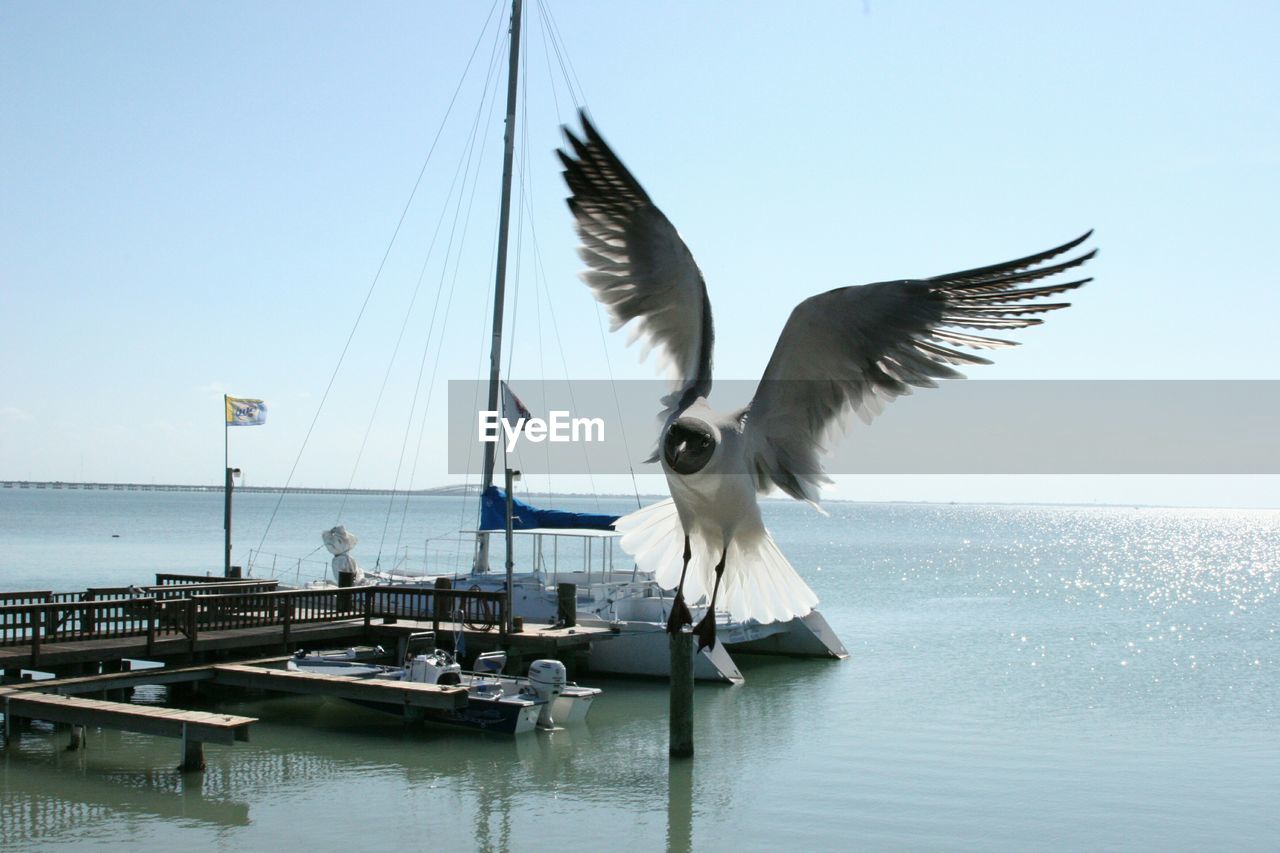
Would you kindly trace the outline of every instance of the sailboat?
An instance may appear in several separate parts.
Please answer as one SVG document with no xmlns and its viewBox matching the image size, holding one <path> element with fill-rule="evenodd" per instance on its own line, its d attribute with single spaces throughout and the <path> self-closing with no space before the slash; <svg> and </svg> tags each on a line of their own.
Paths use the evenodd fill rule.
<svg viewBox="0 0 1280 853">
<path fill-rule="evenodd" d="M 482 467 L 480 522 L 474 533 L 475 550 L 470 572 L 462 576 L 447 574 L 456 584 L 509 594 L 508 614 L 533 622 L 555 623 L 559 615 L 559 584 L 574 584 L 577 602 L 576 622 L 613 628 L 614 638 L 594 644 L 587 664 L 592 671 L 658 677 L 669 675 L 670 655 L 664 627 L 673 595 L 620 557 L 615 542 L 621 535 L 612 529 L 615 516 L 542 509 L 515 499 L 511 492 L 516 473 L 507 468 L 503 489 L 496 484 L 497 444 L 485 443 Z M 727 614 L 717 613 L 717 643 L 696 654 L 694 674 L 700 680 L 741 683 L 744 679 L 731 653 L 738 652 L 833 658 L 847 658 L 845 647 L 816 609 L 804 617 L 776 623 L 731 620 Z M 503 410 L 502 363 L 517 101 L 520 85 L 520 53 L 523 1 L 513 0 L 511 8 L 503 157 L 486 411 Z M 373 570 L 365 582 L 390 584 L 435 583 L 436 577 Z M 505 573 L 490 571 L 491 536 L 502 534 L 506 542 Z M 517 569 L 514 552 L 516 539 L 529 540 L 530 563 Z M 690 602 L 697 618 L 702 615 L 697 602 Z M 576 565 L 562 569 L 561 556 Z"/>
</svg>

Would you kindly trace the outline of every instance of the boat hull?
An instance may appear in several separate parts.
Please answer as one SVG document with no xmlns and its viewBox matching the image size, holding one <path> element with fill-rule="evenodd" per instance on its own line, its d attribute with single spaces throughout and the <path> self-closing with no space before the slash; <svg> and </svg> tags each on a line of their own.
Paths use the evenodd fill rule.
<svg viewBox="0 0 1280 853">
<path fill-rule="evenodd" d="M 430 724 L 510 735 L 519 735 L 535 730 L 542 703 L 530 701 L 526 702 L 517 702 L 498 700 L 486 700 L 471 698 L 465 708 L 454 710 L 427 710 L 423 716 L 423 721 Z M 393 707 L 386 709 L 394 713 L 400 712 L 398 708 Z"/>
<path fill-rule="evenodd" d="M 811 657 L 844 659 L 849 656 L 847 650 L 821 614 L 815 609 L 806 616 L 779 623 L 757 624 L 738 623 L 722 637 L 727 648 L 732 652 L 775 655 L 794 657 Z"/>
<path fill-rule="evenodd" d="M 661 624 L 650 622 L 605 622 L 584 619 L 579 622 L 585 626 L 609 627 L 617 633 L 611 638 L 592 644 L 588 659 L 588 666 L 592 672 L 670 678 L 670 637 Z M 694 676 L 696 680 L 740 685 L 745 680 L 729 653 L 718 641 L 713 647 L 698 651 L 694 661 Z"/>
<path fill-rule="evenodd" d="M 664 628 L 671 599 L 651 581 L 631 579 L 630 573 L 595 574 L 595 584 L 588 573 L 561 572 L 554 578 L 577 585 L 579 601 L 578 624 L 611 627 L 615 636 L 592 644 L 588 665 L 592 672 L 662 678 L 670 676 L 669 646 Z M 734 684 L 744 683 L 743 675 L 732 657 L 733 652 L 836 659 L 848 658 L 848 652 L 820 612 L 815 610 L 805 617 L 776 623 L 734 622 L 722 618 L 716 626 L 720 642 L 711 649 L 702 650 L 695 661 L 694 677 L 700 681 Z M 555 622 L 558 604 L 556 589 L 545 578 L 522 574 L 516 576 L 512 591 L 513 614 L 533 622 Z M 472 575 L 466 580 L 489 592 L 505 589 L 505 579 L 495 574 Z M 405 612 L 406 617 L 423 615 Z"/>
</svg>

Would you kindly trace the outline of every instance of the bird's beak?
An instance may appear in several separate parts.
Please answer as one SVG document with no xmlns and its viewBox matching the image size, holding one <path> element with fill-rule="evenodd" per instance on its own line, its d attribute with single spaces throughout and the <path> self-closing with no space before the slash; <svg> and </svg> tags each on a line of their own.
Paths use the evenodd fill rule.
<svg viewBox="0 0 1280 853">
<path fill-rule="evenodd" d="M 668 460 L 668 464 L 673 467 L 675 466 L 681 456 L 687 448 L 687 441 L 683 441 L 670 453 Z"/>
</svg>

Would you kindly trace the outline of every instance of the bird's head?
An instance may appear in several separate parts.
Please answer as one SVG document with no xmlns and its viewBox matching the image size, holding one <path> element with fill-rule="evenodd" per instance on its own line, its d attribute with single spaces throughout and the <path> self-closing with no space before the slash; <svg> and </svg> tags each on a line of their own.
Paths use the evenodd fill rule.
<svg viewBox="0 0 1280 853">
<path fill-rule="evenodd" d="M 695 418 L 683 417 L 672 424 L 665 434 L 662 451 L 665 462 L 670 469 L 681 475 L 688 475 L 696 473 L 704 468 L 711 459 L 718 444 L 718 435 L 716 430 L 704 421 Z"/>
</svg>

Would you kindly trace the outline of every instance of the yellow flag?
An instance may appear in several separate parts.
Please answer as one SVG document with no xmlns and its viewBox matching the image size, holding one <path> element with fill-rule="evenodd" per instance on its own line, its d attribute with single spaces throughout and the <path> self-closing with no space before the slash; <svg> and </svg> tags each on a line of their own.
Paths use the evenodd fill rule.
<svg viewBox="0 0 1280 853">
<path fill-rule="evenodd" d="M 236 398 L 225 395 L 226 417 L 226 426 L 260 425 L 266 423 L 267 407 L 263 400 L 255 399 Z"/>
</svg>

